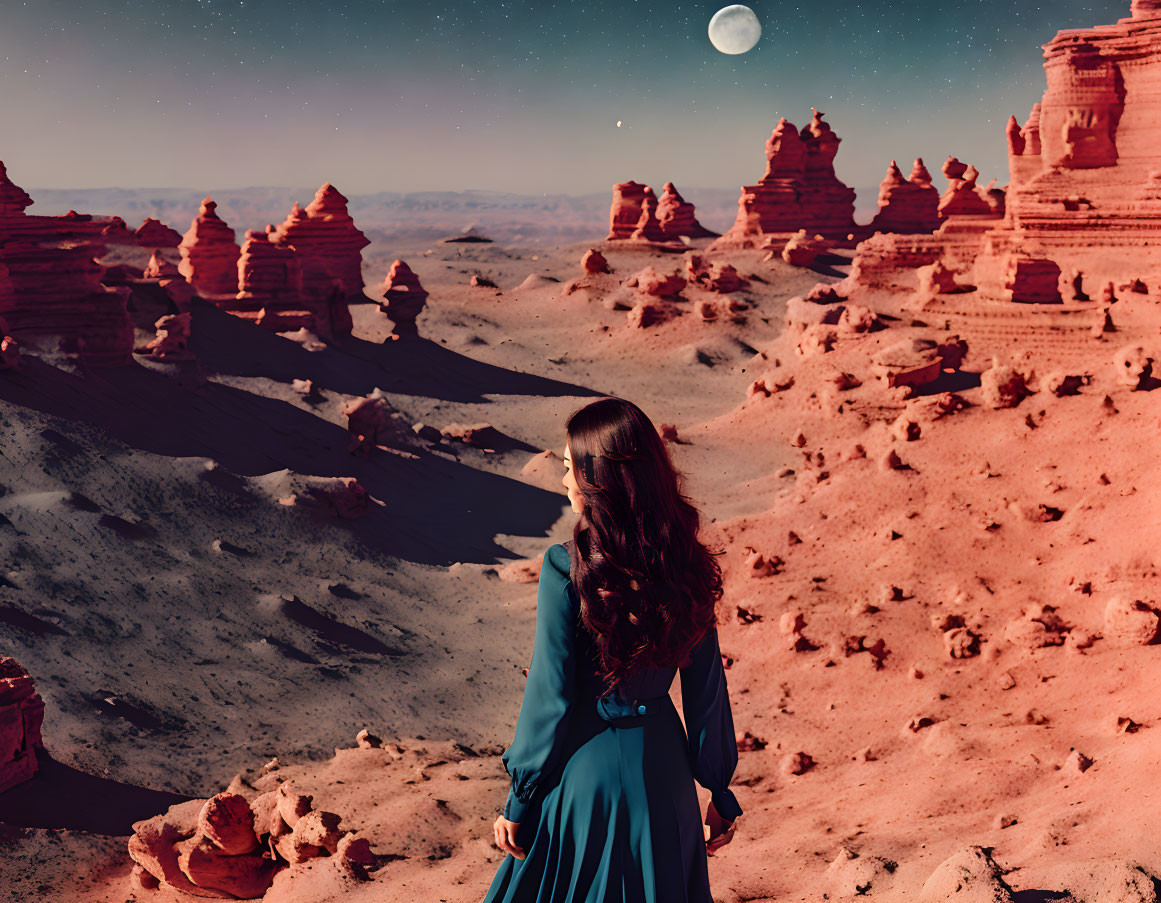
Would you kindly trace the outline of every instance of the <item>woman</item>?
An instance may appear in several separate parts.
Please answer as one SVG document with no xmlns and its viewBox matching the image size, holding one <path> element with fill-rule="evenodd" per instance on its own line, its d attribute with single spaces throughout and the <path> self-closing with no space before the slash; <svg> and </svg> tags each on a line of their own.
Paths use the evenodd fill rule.
<svg viewBox="0 0 1161 903">
<path fill-rule="evenodd" d="M 738 761 L 732 716 L 717 637 L 715 605 L 722 593 L 720 567 L 697 538 L 699 514 L 679 491 L 678 478 L 654 426 L 637 405 L 609 396 L 573 412 L 566 425 L 565 486 L 578 520 L 570 541 L 547 548 L 540 572 L 533 653 L 514 740 L 502 758 L 512 781 L 504 811 L 494 824 L 495 843 L 506 852 L 483 903 L 711 903 L 706 856 L 730 841 L 740 808 L 728 785 Z M 686 734 L 668 691 L 679 669 Z M 703 831 L 694 779 L 712 792 Z"/>
</svg>

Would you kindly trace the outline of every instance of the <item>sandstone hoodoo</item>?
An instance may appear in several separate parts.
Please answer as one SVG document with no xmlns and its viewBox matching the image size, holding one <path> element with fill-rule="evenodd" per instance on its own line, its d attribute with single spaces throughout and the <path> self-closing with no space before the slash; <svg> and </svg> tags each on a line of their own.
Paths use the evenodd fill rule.
<svg viewBox="0 0 1161 903">
<path fill-rule="evenodd" d="M 801 229 L 820 234 L 827 238 L 844 239 L 856 229 L 853 217 L 855 192 L 836 177 L 834 170 L 834 161 L 841 141 L 819 111 L 814 109 L 813 119 L 802 132 L 784 118 L 779 121 L 766 143 L 767 170 L 757 184 L 742 188 L 737 217 L 730 230 L 714 242 L 713 248 L 757 248 L 766 244 L 771 237 L 780 234 L 788 236 Z"/>
<path fill-rule="evenodd" d="M 329 182 L 321 186 L 305 209 L 296 204 L 287 218 L 275 231 L 272 241 L 280 247 L 293 246 L 301 262 L 303 291 L 309 295 L 326 296 L 336 281 L 347 296 L 362 295 L 364 287 L 362 273 L 362 250 L 371 243 L 356 226 L 347 209 L 348 199 Z"/>
<path fill-rule="evenodd" d="M 650 187 L 645 185 L 641 200 L 641 211 L 635 228 L 629 236 L 630 240 L 641 242 L 662 242 L 666 240 L 666 236 L 662 229 L 657 217 L 658 205 L 658 200 Z"/>
<path fill-rule="evenodd" d="M 647 192 L 652 196 L 652 189 L 647 185 L 630 180 L 613 186 L 613 197 L 610 215 L 610 231 L 606 237 L 606 241 L 629 239 L 636 230 L 641 217 L 643 200 Z"/>
<path fill-rule="evenodd" d="M 583 270 L 585 275 L 594 275 L 612 273 L 607 260 L 598 249 L 589 249 L 584 255 L 581 262 Z"/>
<path fill-rule="evenodd" d="M 237 293 L 234 300 L 222 303 L 234 314 L 257 322 L 276 331 L 283 331 L 301 328 L 315 329 L 315 312 L 306 307 L 302 298 L 302 274 L 299 259 L 293 247 L 279 247 L 271 242 L 271 233 L 255 230 L 247 230 L 237 266 Z"/>
<path fill-rule="evenodd" d="M 684 200 L 672 182 L 666 182 L 657 207 L 657 219 L 663 236 L 667 239 L 679 239 L 683 236 L 691 238 L 716 237 L 720 234 L 704 228 L 696 219 L 694 205 Z"/>
<path fill-rule="evenodd" d="M 44 703 L 36 691 L 31 676 L 14 658 L 0 655 L 0 793 L 32 777 L 37 771 L 37 750 L 42 749 L 41 727 L 44 709 Z"/>
<path fill-rule="evenodd" d="M 238 265 L 241 249 L 235 239 L 235 232 L 216 213 L 217 204 L 208 196 L 202 203 L 199 214 L 194 220 L 178 246 L 182 259 L 178 269 L 199 294 L 205 297 L 217 294 L 235 295 L 238 290 Z"/>
<path fill-rule="evenodd" d="M 940 196 L 931 183 L 931 177 L 921 159 L 916 158 L 910 178 L 905 178 L 895 161 L 891 161 L 886 175 L 880 186 L 878 198 L 879 210 L 870 225 L 871 231 L 905 233 L 931 233 L 940 226 L 939 206 Z"/>
<path fill-rule="evenodd" d="M 428 294 L 423 288 L 418 277 L 405 261 L 397 259 L 392 263 L 380 288 L 382 299 L 379 303 L 380 310 L 391 318 L 398 334 L 416 332 L 416 319 L 424 308 Z"/>
</svg>

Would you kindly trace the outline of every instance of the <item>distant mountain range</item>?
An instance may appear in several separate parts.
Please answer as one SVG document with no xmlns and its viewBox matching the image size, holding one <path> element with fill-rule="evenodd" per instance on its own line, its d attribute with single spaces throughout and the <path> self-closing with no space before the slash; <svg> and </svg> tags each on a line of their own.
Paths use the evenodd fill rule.
<svg viewBox="0 0 1161 903">
<path fill-rule="evenodd" d="M 420 192 L 386 192 L 350 196 L 349 211 L 362 230 L 380 240 L 406 235 L 411 238 L 436 239 L 472 229 L 500 242 L 540 245 L 602 240 L 608 229 L 611 192 L 577 195 L 528 195 L 487 191 L 424 191 Z M 183 188 L 32 189 L 28 190 L 36 204 L 28 212 L 47 215 L 62 214 L 71 209 L 84 213 L 122 216 L 133 228 L 150 216 L 184 233 L 207 192 Z M 218 213 L 235 230 L 240 242 L 246 229 L 263 229 L 267 223 L 280 224 L 296 201 L 305 206 L 314 196 L 315 188 L 255 187 L 209 191 L 218 206 Z M 684 197 L 696 205 L 698 219 L 707 227 L 720 232 L 730 228 L 737 209 L 738 189 L 696 188 L 681 191 Z M 877 188 L 857 190 L 856 220 L 867 222 L 876 210 Z"/>
</svg>

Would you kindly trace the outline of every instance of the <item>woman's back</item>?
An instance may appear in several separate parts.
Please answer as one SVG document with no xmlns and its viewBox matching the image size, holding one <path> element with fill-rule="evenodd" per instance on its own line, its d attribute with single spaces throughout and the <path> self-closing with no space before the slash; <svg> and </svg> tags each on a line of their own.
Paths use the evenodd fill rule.
<svg viewBox="0 0 1161 903">
<path fill-rule="evenodd" d="M 741 811 L 727 785 L 737 764 L 737 751 L 715 628 L 704 635 L 686 667 L 651 667 L 629 676 L 613 693 L 605 694 L 596 672 L 595 643 L 581 621 L 565 546 L 553 545 L 545 554 L 538 599 L 536 642 L 515 739 L 503 758 L 513 780 L 505 815 L 518 823 L 517 844 L 527 852 L 523 860 L 507 856 L 496 875 L 484 903 L 609 903 L 710 903 L 705 841 L 694 780 L 709 788 L 720 814 L 732 821 Z M 679 669 L 688 737 L 668 692 Z"/>
</svg>

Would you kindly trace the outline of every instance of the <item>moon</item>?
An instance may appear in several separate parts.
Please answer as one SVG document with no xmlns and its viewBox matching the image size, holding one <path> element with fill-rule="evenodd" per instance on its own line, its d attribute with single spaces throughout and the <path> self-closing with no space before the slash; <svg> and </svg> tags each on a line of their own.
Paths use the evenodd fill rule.
<svg viewBox="0 0 1161 903">
<path fill-rule="evenodd" d="M 735 4 L 723 8 L 713 15 L 708 25 L 708 36 L 714 47 L 722 53 L 734 55 L 744 53 L 753 48 L 760 38 L 762 29 L 757 16 L 748 6 Z"/>
</svg>

